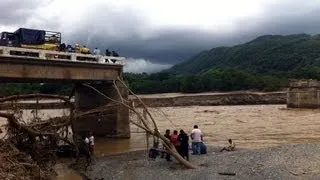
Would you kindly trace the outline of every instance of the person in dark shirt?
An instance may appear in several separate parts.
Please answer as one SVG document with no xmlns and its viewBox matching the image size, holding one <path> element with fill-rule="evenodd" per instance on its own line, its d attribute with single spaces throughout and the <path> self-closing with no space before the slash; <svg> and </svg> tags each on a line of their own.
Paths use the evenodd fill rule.
<svg viewBox="0 0 320 180">
<path fill-rule="evenodd" d="M 171 158 L 170 154 L 168 153 L 166 153 L 162 152 L 161 157 L 162 158 L 163 158 L 165 153 L 166 155 L 166 160 L 168 161 L 172 161 Z M 164 135 L 168 140 L 171 140 L 170 131 L 171 130 L 167 129 Z M 164 145 L 163 144 L 163 149 L 166 149 Z"/>
<path fill-rule="evenodd" d="M 111 51 L 110 53 L 109 49 L 106 49 L 105 54 L 107 56 L 111 56 Z"/>
<path fill-rule="evenodd" d="M 114 51 L 113 50 L 111 54 L 113 54 L 111 55 L 115 57 L 119 57 L 119 54 L 116 52 Z"/>
<path fill-rule="evenodd" d="M 91 162 L 91 156 L 89 144 L 89 140 L 86 136 L 82 136 L 82 140 L 80 144 L 79 151 L 80 154 L 78 154 L 77 156 L 77 160 L 76 161 L 80 160 L 79 159 L 81 153 L 81 155 L 82 155 L 86 157 L 87 165 L 85 166 L 88 166 Z"/>
<path fill-rule="evenodd" d="M 184 130 L 183 131 L 181 128 L 180 133 L 178 137 L 180 142 L 181 142 L 180 149 L 180 154 L 184 159 L 185 157 L 188 162 L 189 160 L 189 138 L 188 134 L 185 133 Z"/>
<path fill-rule="evenodd" d="M 67 44 L 64 43 L 60 44 L 59 50 L 63 52 L 67 51 L 66 50 L 66 45 Z"/>
<path fill-rule="evenodd" d="M 71 45 L 67 45 L 66 50 L 67 48 L 67 52 L 73 52 L 73 49 Z"/>
</svg>

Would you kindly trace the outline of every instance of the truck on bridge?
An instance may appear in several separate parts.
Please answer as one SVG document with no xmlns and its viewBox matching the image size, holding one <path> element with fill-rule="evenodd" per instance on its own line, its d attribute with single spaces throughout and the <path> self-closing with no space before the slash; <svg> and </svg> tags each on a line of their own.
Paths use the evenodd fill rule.
<svg viewBox="0 0 320 180">
<path fill-rule="evenodd" d="M 70 61 L 89 63 L 106 63 L 116 65 L 124 65 L 124 57 L 103 56 L 99 55 L 99 56 L 92 55 L 87 53 L 83 54 L 81 49 L 77 52 L 65 52 L 66 48 L 64 44 L 61 44 L 61 33 L 57 32 L 41 30 L 22 28 L 20 28 L 14 32 L 2 32 L 0 36 L 0 57 L 11 56 L 9 57 L 33 58 L 49 60 L 55 60 Z M 88 50 L 84 51 L 88 53 Z"/>
<path fill-rule="evenodd" d="M 19 47 L 33 49 L 54 50 L 58 51 L 60 47 L 61 43 L 61 33 L 59 32 L 48 31 L 31 29 L 21 28 L 20 28 L 14 32 L 2 32 L 1 34 L 0 45 L 5 46 Z"/>
</svg>

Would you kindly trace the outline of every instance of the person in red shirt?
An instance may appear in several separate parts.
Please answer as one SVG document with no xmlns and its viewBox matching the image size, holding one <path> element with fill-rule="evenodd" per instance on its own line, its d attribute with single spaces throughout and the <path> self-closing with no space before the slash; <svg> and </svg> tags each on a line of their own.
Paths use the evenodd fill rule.
<svg viewBox="0 0 320 180">
<path fill-rule="evenodd" d="M 177 130 L 174 130 L 173 134 L 171 136 L 171 142 L 175 147 L 178 153 L 181 154 L 181 150 L 180 145 L 181 147 L 181 142 L 179 141 L 178 132 Z"/>
</svg>

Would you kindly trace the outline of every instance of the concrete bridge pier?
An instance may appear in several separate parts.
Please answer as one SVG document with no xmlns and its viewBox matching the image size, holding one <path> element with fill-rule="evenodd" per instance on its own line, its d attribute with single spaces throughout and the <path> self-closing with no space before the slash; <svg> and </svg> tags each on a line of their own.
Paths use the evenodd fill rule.
<svg viewBox="0 0 320 180">
<path fill-rule="evenodd" d="M 76 132 L 82 134 L 88 131 L 92 131 L 95 135 L 100 136 L 120 138 L 130 138 L 129 115 L 129 110 L 121 105 L 112 105 L 107 108 L 105 112 L 101 113 L 97 112 L 93 112 L 92 114 L 77 119 L 74 124 L 74 128 Z M 76 110 L 80 112 L 84 112 L 101 106 L 107 105 L 111 103 L 111 101 L 102 96 L 95 91 L 87 87 L 80 85 L 76 85 L 75 92 L 75 102 Z M 114 87 L 112 82 L 101 82 L 89 84 L 101 92 L 114 99 L 118 100 L 120 99 L 116 90 Z M 128 99 L 128 91 L 119 85 L 119 89 L 122 95 L 126 99 Z"/>
<path fill-rule="evenodd" d="M 310 79 L 306 80 L 296 80 L 292 79 L 289 83 L 289 87 L 287 93 L 287 107 L 290 108 L 320 108 L 320 81 Z"/>
</svg>

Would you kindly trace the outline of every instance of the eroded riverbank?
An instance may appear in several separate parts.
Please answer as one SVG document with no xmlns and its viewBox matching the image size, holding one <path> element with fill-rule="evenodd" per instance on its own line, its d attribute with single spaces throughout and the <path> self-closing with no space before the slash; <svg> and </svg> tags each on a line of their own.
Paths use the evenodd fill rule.
<svg viewBox="0 0 320 180">
<path fill-rule="evenodd" d="M 213 93 L 198 93 L 194 94 L 170 93 L 159 94 L 145 95 L 137 95 L 144 103 L 150 107 L 162 107 L 185 106 L 206 106 L 229 105 L 246 105 L 269 104 L 286 104 L 287 93 L 283 91 L 279 92 L 271 92 L 265 93 L 261 92 L 239 91 L 237 92 Z M 43 109 L 60 109 L 67 108 L 67 105 L 59 101 L 51 101 L 45 100 L 37 103 L 30 101 L 21 101 L 15 105 L 21 109 L 32 109 L 36 108 Z M 11 102 L 7 103 L 0 103 L 0 109 L 11 109 Z M 142 104 L 133 96 L 128 96 L 135 104 L 138 107 Z"/>
</svg>

